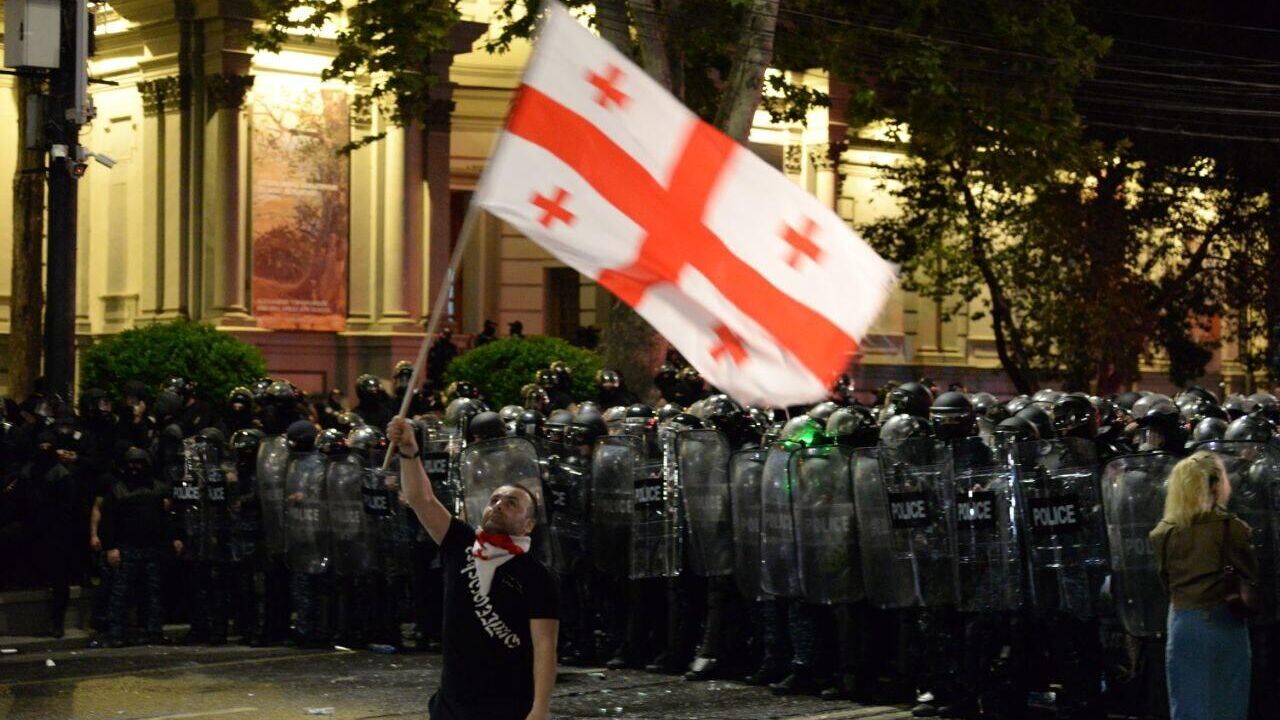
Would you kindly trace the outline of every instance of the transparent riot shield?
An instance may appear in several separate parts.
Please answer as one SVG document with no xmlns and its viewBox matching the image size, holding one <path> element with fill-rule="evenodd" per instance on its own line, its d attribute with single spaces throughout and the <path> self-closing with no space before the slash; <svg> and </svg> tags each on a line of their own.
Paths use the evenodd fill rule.
<svg viewBox="0 0 1280 720">
<path fill-rule="evenodd" d="M 1156 638 L 1166 631 L 1168 597 L 1160 580 L 1157 561 L 1149 535 L 1162 518 L 1168 477 L 1178 459 L 1166 453 L 1143 453 L 1115 458 L 1102 471 L 1101 487 L 1110 551 L 1111 575 L 1111 592 L 1119 618 L 1128 633 L 1138 638 Z"/>
<path fill-rule="evenodd" d="M 676 459 L 674 433 L 662 432 L 657 441 L 658 456 L 644 455 L 636 468 L 634 506 L 631 529 L 630 578 L 635 579 L 676 577 L 681 571 L 682 539 L 679 474 Z"/>
<path fill-rule="evenodd" d="M 286 555 L 288 548 L 288 537 L 286 529 L 285 513 L 286 477 L 289 455 L 287 439 L 282 435 L 272 435 L 262 440 L 258 452 L 255 477 L 261 509 L 264 544 L 268 555 L 273 557 Z"/>
<path fill-rule="evenodd" d="M 231 540 L 232 520 L 229 499 L 229 478 L 235 477 L 234 464 L 224 459 L 217 448 L 211 448 L 203 443 L 196 443 L 193 447 L 199 449 L 200 459 L 198 464 L 200 468 L 199 481 L 201 489 L 202 533 L 199 557 L 208 562 L 228 562 L 231 558 Z"/>
<path fill-rule="evenodd" d="M 1032 607 L 1041 612 L 1062 612 L 1081 618 L 1096 617 L 1101 588 L 1109 569 L 1105 524 L 1100 495 L 1096 454 L 1092 442 L 1076 438 L 1060 438 L 1017 444 L 1012 448 L 1018 482 L 1019 503 L 1021 507 L 1020 527 L 1025 535 Z"/>
<path fill-rule="evenodd" d="M 955 600 L 954 502 L 955 494 L 950 451 L 945 445 L 926 439 L 917 439 L 892 447 L 885 446 L 856 450 L 851 459 L 857 519 L 867 597 L 878 608 L 933 607 L 953 604 Z"/>
<path fill-rule="evenodd" d="M 1262 615 L 1254 620 L 1255 624 L 1268 624 L 1280 619 L 1277 597 L 1280 593 L 1277 560 L 1277 551 L 1280 541 L 1280 450 L 1273 444 L 1234 442 L 1214 442 L 1203 444 L 1197 448 L 1213 451 L 1221 457 L 1232 486 L 1232 491 L 1227 510 L 1238 515 L 1252 529 L 1252 539 L 1259 566 L 1259 588 L 1264 607 Z"/>
<path fill-rule="evenodd" d="M 856 602 L 864 597 L 852 484 L 847 456 L 837 447 L 814 447 L 801 449 L 792 454 L 790 475 L 794 483 L 792 509 L 794 518 L 800 585 L 803 598 L 809 603 L 828 604 Z"/>
<path fill-rule="evenodd" d="M 562 573 L 568 572 L 572 564 L 586 552 L 589 518 L 589 506 L 591 483 L 590 468 L 573 458 L 564 458 L 547 465 L 545 489 L 547 495 L 550 537 L 556 548 L 554 555 L 557 562 L 556 571 Z"/>
<path fill-rule="evenodd" d="M 1001 612 L 1019 610 L 1023 603 L 1023 568 L 1016 510 L 1015 475 L 1008 460 L 1007 449 L 993 448 L 978 438 L 970 438 L 953 446 L 953 470 L 956 490 L 955 513 L 957 608 L 965 612 Z"/>
<path fill-rule="evenodd" d="M 383 470 L 379 467 L 368 468 L 360 459 L 351 458 L 362 469 L 361 482 L 361 492 L 363 507 L 371 536 L 373 572 L 390 577 L 403 577 L 411 572 L 412 546 L 416 533 L 406 520 L 411 511 L 403 507 L 400 498 L 400 479 L 398 469 Z"/>
<path fill-rule="evenodd" d="M 333 556 L 332 565 L 337 575 L 347 578 L 357 578 L 368 574 L 374 570 L 373 543 L 371 524 L 364 507 L 364 467 L 356 458 L 344 457 L 330 463 L 326 472 L 326 496 L 331 527 Z"/>
<path fill-rule="evenodd" d="M 463 490 L 463 515 L 466 522 L 476 527 L 481 526 L 484 511 L 494 491 L 505 485 L 519 484 L 534 496 L 537 506 L 536 526 L 531 538 L 531 553 L 549 566 L 555 566 L 554 549 L 549 537 L 545 497 L 536 447 L 527 438 L 503 437 L 472 443 L 462 450 L 459 462 L 460 478 Z"/>
<path fill-rule="evenodd" d="M 729 464 L 730 452 L 728 439 L 717 430 L 700 429 L 682 432 L 677 435 L 676 442 L 688 539 L 690 546 L 687 556 L 692 566 L 690 570 L 696 575 L 705 577 L 726 576 L 734 572 L 734 550 L 729 481 Z"/>
<path fill-rule="evenodd" d="M 600 438 L 595 445 L 592 458 L 590 519 L 593 563 L 598 572 L 613 576 L 629 576 L 632 516 L 634 509 L 637 470 L 641 460 L 642 441 L 638 438 L 624 435 Z"/>
<path fill-rule="evenodd" d="M 764 598 L 761 588 L 762 491 L 761 486 L 767 451 L 762 449 L 749 449 L 735 452 L 730 458 L 730 481 L 732 534 L 734 549 L 734 580 L 741 594 L 748 600 L 758 600 Z"/>
<path fill-rule="evenodd" d="M 791 455 L 796 447 L 778 444 L 768 449 L 761 477 L 761 505 L 762 531 L 760 535 L 761 575 L 761 590 L 765 595 L 781 598 L 800 598 L 801 590 L 793 511 L 793 482 L 790 475 Z"/>
<path fill-rule="evenodd" d="M 313 575 L 322 574 L 328 570 L 331 558 L 328 511 L 325 495 L 325 467 L 323 457 L 314 452 L 292 453 L 289 461 L 286 479 L 286 518 L 288 534 L 288 560 L 290 571 Z"/>
<path fill-rule="evenodd" d="M 426 474 L 432 486 L 433 492 L 443 505 L 455 514 L 460 512 L 461 487 L 457 474 L 451 471 L 457 463 L 456 458 L 461 451 L 459 443 L 446 436 L 432 434 L 421 442 L 421 460 Z"/>
</svg>

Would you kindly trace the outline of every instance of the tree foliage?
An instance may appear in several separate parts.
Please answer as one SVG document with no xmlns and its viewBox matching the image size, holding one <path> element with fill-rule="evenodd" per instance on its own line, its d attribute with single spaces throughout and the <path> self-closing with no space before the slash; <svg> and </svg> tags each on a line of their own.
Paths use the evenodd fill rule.
<svg viewBox="0 0 1280 720">
<path fill-rule="evenodd" d="M 588 397 L 594 395 L 594 374 L 603 367 L 603 360 L 594 352 L 576 347 L 560 339 L 542 336 L 530 336 L 523 338 L 508 338 L 489 343 L 458 356 L 446 367 L 445 383 L 466 380 L 478 387 L 493 406 L 521 404 L 522 400 L 520 391 L 523 386 L 534 381 L 536 372 L 549 367 L 552 362 L 562 361 L 568 364 L 573 373 L 573 397 Z"/>
<path fill-rule="evenodd" d="M 460 18 L 455 1 L 427 0 L 362 0 L 356 3 L 347 3 L 340 0 L 254 0 L 265 23 L 254 34 L 255 46 L 278 53 L 293 36 L 314 43 L 321 34 L 333 33 L 334 56 L 321 75 L 325 79 L 338 79 L 362 89 L 355 95 L 354 104 L 356 111 L 368 111 L 375 106 L 391 126 L 406 126 L 425 120 L 432 107 L 431 88 L 440 80 L 431 73 L 432 54 L 450 49 L 450 33 Z M 385 136 L 386 131 L 354 141 L 348 149 L 376 141 Z"/>
<path fill-rule="evenodd" d="M 126 381 L 138 381 L 154 389 L 172 377 L 182 377 L 196 382 L 196 395 L 207 402 L 222 403 L 234 387 L 249 384 L 266 374 L 266 363 L 259 349 L 207 324 L 182 319 L 121 332 L 98 342 L 81 353 L 81 391 L 92 388 L 101 389 L 118 398 Z"/>
</svg>

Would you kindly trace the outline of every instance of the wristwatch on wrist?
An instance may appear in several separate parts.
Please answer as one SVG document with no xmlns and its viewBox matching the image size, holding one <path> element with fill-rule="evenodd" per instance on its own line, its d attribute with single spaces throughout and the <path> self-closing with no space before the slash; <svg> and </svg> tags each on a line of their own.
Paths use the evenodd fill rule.
<svg viewBox="0 0 1280 720">
<path fill-rule="evenodd" d="M 397 453 L 400 458 L 408 460 L 418 458 L 420 455 L 420 451 L 416 450 L 413 454 L 406 455 L 397 448 Z"/>
</svg>

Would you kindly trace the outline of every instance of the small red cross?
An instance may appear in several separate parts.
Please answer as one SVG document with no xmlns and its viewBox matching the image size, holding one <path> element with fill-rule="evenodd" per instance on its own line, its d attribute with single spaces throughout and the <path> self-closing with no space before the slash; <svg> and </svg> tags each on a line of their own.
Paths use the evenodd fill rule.
<svg viewBox="0 0 1280 720">
<path fill-rule="evenodd" d="M 806 217 L 803 224 L 803 229 L 798 230 L 786 223 L 782 232 L 783 239 L 791 246 L 791 251 L 787 261 L 792 268 L 796 268 L 802 256 L 807 257 L 816 263 L 820 262 L 823 254 L 822 249 L 811 240 L 816 235 L 817 225 L 811 218 Z"/>
<path fill-rule="evenodd" d="M 616 86 L 622 74 L 618 67 L 609 64 L 603 75 L 597 73 L 593 71 L 588 73 L 587 80 L 600 92 L 595 101 L 602 107 L 608 110 L 611 103 L 620 109 L 624 108 L 631 98 Z"/>
<path fill-rule="evenodd" d="M 577 216 L 565 209 L 564 204 L 569 195 L 565 189 L 557 187 L 553 198 L 549 198 L 539 193 L 535 193 L 531 201 L 536 206 L 544 212 L 539 222 L 542 226 L 549 229 L 553 223 L 557 220 L 567 225 L 572 225 Z"/>
<path fill-rule="evenodd" d="M 727 353 L 732 361 L 735 365 L 741 365 L 748 358 L 748 354 L 744 348 L 740 338 L 724 325 L 720 324 L 713 329 L 720 342 L 711 349 L 711 358 L 717 362 Z"/>
</svg>

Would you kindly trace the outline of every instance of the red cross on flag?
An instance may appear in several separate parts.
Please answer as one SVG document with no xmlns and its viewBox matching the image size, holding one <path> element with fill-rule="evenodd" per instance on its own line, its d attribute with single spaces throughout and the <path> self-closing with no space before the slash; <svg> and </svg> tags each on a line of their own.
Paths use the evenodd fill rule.
<svg viewBox="0 0 1280 720">
<path fill-rule="evenodd" d="M 474 201 L 628 303 L 683 354 L 708 382 L 744 403 L 781 407 L 820 400 L 844 368 L 896 282 L 896 272 L 828 208 L 748 150 L 698 118 L 611 45 L 591 34 L 555 2 L 549 9 L 504 132 L 477 191 Z"/>
</svg>

